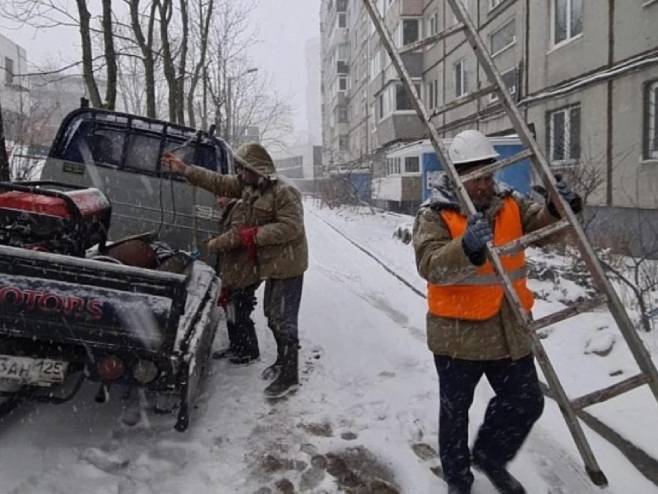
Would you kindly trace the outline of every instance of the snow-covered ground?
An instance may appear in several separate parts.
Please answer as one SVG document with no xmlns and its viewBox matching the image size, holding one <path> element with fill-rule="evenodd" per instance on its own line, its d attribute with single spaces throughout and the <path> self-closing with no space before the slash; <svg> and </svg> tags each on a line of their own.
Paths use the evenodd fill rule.
<svg viewBox="0 0 658 494">
<path fill-rule="evenodd" d="M 367 214 L 357 210 L 327 210 L 308 200 L 306 222 L 311 254 L 310 267 L 306 275 L 300 320 L 302 385 L 298 392 L 283 401 L 269 402 L 263 397 L 260 371 L 274 359 L 274 343 L 267 330 L 260 305 L 256 311 L 262 354 L 260 363 L 236 368 L 223 361 L 215 361 L 187 433 L 173 431 L 173 418 L 147 414 L 132 428 L 120 419 L 126 404 L 116 389 L 109 404 L 95 404 L 93 387 L 86 387 L 74 401 L 58 406 L 29 404 L 0 422 L 0 491 L 10 493 L 252 493 L 333 492 L 426 494 L 446 492 L 445 484 L 430 470 L 439 464 L 436 456 L 438 388 L 432 357 L 425 344 L 425 300 L 349 241 L 359 243 L 416 289 L 424 292 L 424 283 L 416 273 L 412 248 L 391 236 L 399 224 L 412 222 L 412 218 L 388 213 Z M 544 342 L 570 396 L 576 396 L 636 373 L 617 331 L 607 314 L 597 312 L 581 315 L 562 328 L 554 328 Z M 584 493 L 601 491 L 590 484 L 557 406 L 549 400 L 543 415 L 511 468 L 531 493 Z M 646 386 L 590 410 L 652 455 L 658 458 L 658 408 Z M 642 476 L 629 461 L 593 431 L 585 430 L 610 485 L 605 492 L 655 493 L 658 488 Z M 557 310 L 561 300 L 579 294 L 579 287 L 562 278 L 558 283 L 533 282 L 533 288 L 543 295 L 536 308 L 539 315 Z M 492 392 L 484 380 L 477 390 L 471 413 L 471 431 L 474 435 Z M 493 492 L 493 487 L 478 473 L 473 492 L 481 494 Z M 656 361 L 658 341 L 655 332 L 645 339 Z"/>
</svg>

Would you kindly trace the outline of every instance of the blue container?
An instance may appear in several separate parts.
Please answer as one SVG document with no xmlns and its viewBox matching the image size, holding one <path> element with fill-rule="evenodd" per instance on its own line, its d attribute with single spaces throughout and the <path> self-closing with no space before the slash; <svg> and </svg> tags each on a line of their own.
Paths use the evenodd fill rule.
<svg viewBox="0 0 658 494">
<path fill-rule="evenodd" d="M 368 172 L 352 172 L 350 176 L 353 188 L 356 192 L 359 199 L 363 201 L 369 201 L 371 197 L 371 174 Z"/>
</svg>

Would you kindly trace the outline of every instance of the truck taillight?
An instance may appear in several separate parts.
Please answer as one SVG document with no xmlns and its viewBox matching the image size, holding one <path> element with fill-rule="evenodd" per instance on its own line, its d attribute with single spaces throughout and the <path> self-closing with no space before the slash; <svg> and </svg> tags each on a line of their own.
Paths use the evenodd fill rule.
<svg viewBox="0 0 658 494">
<path fill-rule="evenodd" d="M 151 382 L 156 379 L 159 373 L 159 370 L 156 364 L 150 360 L 140 359 L 133 368 L 133 376 L 138 383 L 143 384 L 147 384 Z"/>
<path fill-rule="evenodd" d="M 108 382 L 116 380 L 125 374 L 125 364 L 119 357 L 111 355 L 103 358 L 97 365 L 98 374 L 104 382 Z"/>
</svg>

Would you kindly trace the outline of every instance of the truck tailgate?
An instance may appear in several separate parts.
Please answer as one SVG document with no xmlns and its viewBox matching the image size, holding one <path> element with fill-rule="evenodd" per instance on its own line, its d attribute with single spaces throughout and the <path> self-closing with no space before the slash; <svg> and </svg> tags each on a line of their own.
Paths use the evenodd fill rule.
<svg viewBox="0 0 658 494">
<path fill-rule="evenodd" d="M 149 351 L 171 353 L 175 342 L 178 321 L 185 307 L 185 276 L 105 262 L 0 246 L 0 336 L 27 337 L 38 340 L 80 345 L 92 344 L 95 348 Z"/>
</svg>

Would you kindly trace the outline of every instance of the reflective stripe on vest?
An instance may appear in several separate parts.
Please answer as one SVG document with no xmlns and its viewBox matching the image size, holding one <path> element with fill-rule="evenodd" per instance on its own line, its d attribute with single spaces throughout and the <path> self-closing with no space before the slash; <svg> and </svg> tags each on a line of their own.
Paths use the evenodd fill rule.
<svg viewBox="0 0 658 494">
<path fill-rule="evenodd" d="M 428 283 L 428 307 L 431 314 L 441 317 L 470 320 L 486 320 L 499 313 L 504 295 L 502 282 L 496 275 L 490 262 L 486 261 L 484 265 L 480 266 L 473 275 L 449 284 L 436 284 Z M 494 245 L 502 245 L 519 238 L 523 235 L 520 209 L 516 201 L 509 197 L 503 200 L 503 205 L 495 217 L 494 232 Z M 525 310 L 530 311 L 534 303 L 534 294 L 526 287 L 526 268 L 524 251 L 513 254 L 501 256 L 501 261 Z M 462 237 L 468 225 L 466 217 L 455 210 L 443 210 L 440 215 L 448 228 L 452 238 Z"/>
</svg>

